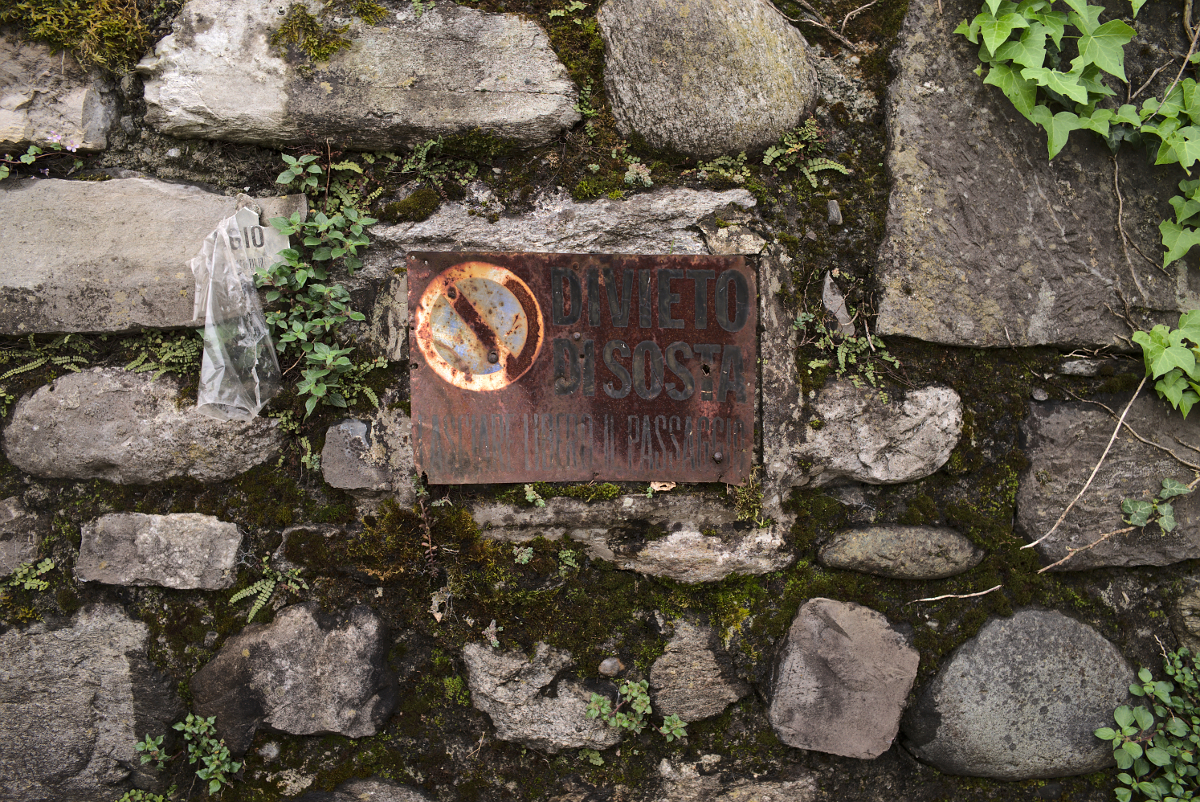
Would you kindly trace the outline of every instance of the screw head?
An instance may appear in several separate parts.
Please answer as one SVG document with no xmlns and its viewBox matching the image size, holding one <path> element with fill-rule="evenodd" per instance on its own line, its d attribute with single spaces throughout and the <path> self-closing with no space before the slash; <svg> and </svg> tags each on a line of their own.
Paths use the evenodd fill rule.
<svg viewBox="0 0 1200 802">
<path fill-rule="evenodd" d="M 489 351 L 488 358 L 489 363 L 494 364 L 498 363 L 499 359 L 498 351 Z"/>
<path fill-rule="evenodd" d="M 451 300 L 456 299 L 457 295 L 457 289 L 453 286 L 447 287 L 447 295 Z"/>
<path fill-rule="evenodd" d="M 723 459 L 723 453 L 719 451 L 713 453 L 713 458 L 714 462 L 721 463 Z"/>
<path fill-rule="evenodd" d="M 574 334 L 573 332 L 573 339 L 577 341 L 581 338 L 581 334 L 579 332 L 575 332 Z"/>
</svg>

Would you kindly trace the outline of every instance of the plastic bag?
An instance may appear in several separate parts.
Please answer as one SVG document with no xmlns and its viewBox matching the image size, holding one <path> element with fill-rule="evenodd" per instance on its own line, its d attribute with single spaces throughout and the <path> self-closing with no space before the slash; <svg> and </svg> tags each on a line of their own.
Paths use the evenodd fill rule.
<svg viewBox="0 0 1200 802">
<path fill-rule="evenodd" d="M 261 227 L 258 212 L 247 206 L 221 222 L 205 240 L 201 252 L 189 263 L 196 281 L 194 318 L 205 318 L 203 356 L 196 409 L 203 414 L 222 420 L 248 420 L 253 418 L 281 387 L 281 372 L 255 287 L 254 274 L 278 261 L 278 252 L 289 247 L 288 238 L 271 227 Z"/>
</svg>

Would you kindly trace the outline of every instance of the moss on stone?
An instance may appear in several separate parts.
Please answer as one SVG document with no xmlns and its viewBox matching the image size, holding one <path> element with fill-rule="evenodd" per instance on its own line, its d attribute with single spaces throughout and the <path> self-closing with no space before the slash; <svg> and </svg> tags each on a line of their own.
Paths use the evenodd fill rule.
<svg viewBox="0 0 1200 802">
<path fill-rule="evenodd" d="M 428 219 L 437 209 L 441 203 L 441 197 L 437 191 L 430 187 L 424 187 L 415 191 L 401 201 L 396 201 L 385 204 L 379 213 L 379 218 L 388 223 L 411 222 L 418 222 Z"/>
</svg>

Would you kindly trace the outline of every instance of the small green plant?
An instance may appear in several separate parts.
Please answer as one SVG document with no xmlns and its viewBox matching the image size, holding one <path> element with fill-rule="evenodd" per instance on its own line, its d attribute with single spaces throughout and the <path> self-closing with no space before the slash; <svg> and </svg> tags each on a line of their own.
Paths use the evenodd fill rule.
<svg viewBox="0 0 1200 802">
<path fill-rule="evenodd" d="M 55 565 L 52 559 L 46 558 L 35 565 L 31 563 L 23 563 L 6 579 L 0 582 L 0 586 L 5 586 L 13 588 L 22 588 L 26 590 L 43 591 L 49 588 L 49 583 L 40 577 L 54 569 Z"/>
<path fill-rule="evenodd" d="M 136 353 L 133 360 L 126 365 L 124 369 L 139 373 L 154 371 L 153 379 L 156 380 L 164 374 L 169 373 L 179 376 L 192 376 L 199 370 L 203 353 L 203 334 L 198 331 L 188 331 L 175 334 L 160 332 L 145 332 L 131 344 Z"/>
<path fill-rule="evenodd" d="M 559 575 L 564 578 L 573 571 L 578 571 L 580 567 L 578 560 L 579 552 L 568 549 L 563 549 L 558 552 L 559 568 Z"/>
<path fill-rule="evenodd" d="M 1177 328 L 1171 329 L 1161 324 L 1155 326 L 1150 332 L 1139 331 L 1132 334 L 1132 340 L 1141 347 L 1148 377 L 1156 380 L 1155 389 L 1160 398 L 1165 399 L 1186 418 L 1192 407 L 1200 398 L 1200 370 L 1197 366 L 1197 357 L 1200 353 L 1200 309 L 1181 314 Z"/>
<path fill-rule="evenodd" d="M 200 763 L 204 766 L 196 771 L 197 778 L 208 781 L 208 793 L 213 796 L 225 785 L 230 782 L 228 775 L 234 774 L 242 768 L 242 763 L 232 760 L 230 752 L 223 740 L 216 738 L 215 716 L 206 718 L 188 714 L 185 721 L 174 724 L 173 729 L 182 732 L 187 745 L 189 764 Z"/>
<path fill-rule="evenodd" d="M 591 120 L 599 116 L 600 111 L 592 103 L 593 84 L 590 79 L 579 91 L 579 98 L 574 108 L 584 119 Z M 597 164 L 593 165 L 589 165 L 589 168 L 595 167 L 591 172 L 598 172 L 601 167 Z"/>
<path fill-rule="evenodd" d="M 134 789 L 126 792 L 115 801 L 118 802 L 168 802 L 173 794 L 175 790 L 173 786 L 166 795 L 161 795 L 139 789 Z"/>
<path fill-rule="evenodd" d="M 224 741 L 216 737 L 215 716 L 206 718 L 189 713 L 184 721 L 175 723 L 172 728 L 182 733 L 187 747 L 189 764 L 201 763 L 201 768 L 196 770 L 197 777 L 208 782 L 208 793 L 213 796 L 231 781 L 229 776 L 239 771 L 243 764 L 232 759 L 231 754 Z M 148 733 L 144 740 L 135 744 L 142 765 L 153 764 L 156 770 L 162 771 L 168 763 L 183 754 L 167 755 L 163 749 L 164 736 L 153 737 Z M 162 797 L 151 796 L 144 799 L 161 799 Z"/>
<path fill-rule="evenodd" d="M 1122 502 L 1122 511 L 1127 515 L 1126 522 L 1133 526 L 1143 527 L 1152 521 L 1156 522 L 1165 535 L 1176 528 L 1173 506 L 1166 502 L 1167 499 L 1182 495 L 1190 494 L 1192 490 L 1175 479 L 1167 478 L 1162 481 L 1162 488 L 1157 497 L 1150 501 L 1127 498 Z"/>
<path fill-rule="evenodd" d="M 15 158 L 10 154 L 5 154 L 0 160 L 0 180 L 7 178 L 18 164 L 28 166 L 46 158 L 55 156 L 65 150 L 72 153 L 76 152 L 76 146 L 72 141 L 64 145 L 56 139 L 59 135 L 51 133 L 51 141 L 44 143 L 48 151 L 34 144 L 29 145 L 25 153 Z M 66 172 L 69 175 L 82 167 L 84 163 L 79 159 L 74 159 L 72 167 Z M 44 176 L 49 174 L 49 169 L 41 169 L 40 171 Z"/>
<path fill-rule="evenodd" d="M 526 502 L 538 507 L 545 507 L 546 503 L 542 496 L 538 493 L 533 484 L 525 484 L 524 487 Z"/>
<path fill-rule="evenodd" d="M 773 166 L 777 173 L 782 173 L 791 168 L 796 167 L 808 181 L 814 190 L 817 186 L 816 172 L 824 171 L 838 172 L 844 175 L 849 174 L 849 169 L 837 162 L 818 154 L 823 150 L 823 140 L 821 132 L 814 118 L 809 118 L 802 126 L 784 134 L 779 144 L 770 146 L 764 153 L 763 160 L 764 166 Z"/>
<path fill-rule="evenodd" d="M 642 163 L 638 157 L 627 155 L 626 158 L 627 169 L 624 178 L 625 183 L 630 185 L 639 184 L 645 187 L 649 187 L 653 186 L 653 182 L 651 178 L 651 169 Z"/>
<path fill-rule="evenodd" d="M 721 156 L 709 162 L 700 163 L 696 169 L 697 176 L 702 180 L 719 179 L 737 184 L 743 184 L 749 179 L 750 175 L 745 152 L 741 152 L 737 157 Z"/>
<path fill-rule="evenodd" d="M 583 25 L 583 20 L 575 15 L 586 8 L 588 4 L 579 0 L 571 0 L 564 9 L 556 9 L 548 12 L 548 17 L 552 19 L 557 18 L 565 17 L 569 14 L 572 15 L 574 24 Z"/>
<path fill-rule="evenodd" d="M 531 561 L 534 551 L 532 547 L 513 546 L 512 552 L 514 556 L 514 562 L 519 565 L 523 565 L 527 564 Z"/>
<path fill-rule="evenodd" d="M 419 19 L 426 11 L 432 9 L 435 5 L 436 0 L 428 0 L 424 3 L 419 0 L 413 0 L 413 8 L 415 16 Z"/>
<path fill-rule="evenodd" d="M 861 388 L 867 385 L 878 390 L 883 364 L 900 367 L 899 361 L 888 352 L 883 341 L 877 337 L 843 336 L 829 329 L 822 319 L 808 313 L 801 313 L 794 323 L 794 328 L 805 333 L 801 345 L 813 345 L 823 351 L 832 352 L 832 358 L 821 358 L 810 360 L 807 365 L 810 372 L 836 365 L 836 374 L 839 379 L 848 378 L 855 387 Z M 880 390 L 881 400 L 887 401 L 887 394 Z M 811 325 L 813 335 L 807 332 Z"/>
<path fill-rule="evenodd" d="M 307 437 L 300 437 L 299 442 L 303 453 L 300 458 L 300 462 L 306 469 L 315 473 L 320 471 L 321 459 L 320 453 L 313 450 L 310 442 Z"/>
<path fill-rule="evenodd" d="M 233 595 L 230 599 L 230 603 L 234 604 L 250 596 L 256 596 L 255 600 L 247 617 L 247 623 L 251 622 L 256 614 L 271 598 L 277 586 L 281 584 L 293 593 L 299 593 L 300 589 L 309 590 L 308 584 L 300 577 L 300 568 L 295 568 L 282 572 L 269 565 L 268 557 L 263 556 L 261 569 L 263 577 L 250 586 Z"/>
<path fill-rule="evenodd" d="M 351 205 L 355 198 L 345 181 L 331 179 L 335 173 L 362 174 L 362 168 L 354 162 L 331 163 L 326 171 L 318 163 L 318 157 L 308 154 L 300 157 L 282 156 L 287 166 L 276 182 L 289 186 L 296 183 L 309 194 L 320 195 L 323 182 L 325 211 L 318 211 L 306 220 L 295 212 L 288 218 L 276 217 L 269 222 L 281 233 L 300 239 L 299 248 L 287 248 L 280 252 L 280 261 L 256 274 L 257 286 L 266 288 L 266 317 L 281 355 L 294 348 L 301 352 L 293 367 L 305 363 L 296 393 L 304 400 L 307 418 L 319 404 L 347 408 L 360 393 L 378 407 L 378 396 L 361 382 L 365 374 L 388 363 L 380 358 L 357 364 L 350 358 L 356 349 L 340 340 L 340 330 L 347 322 L 364 320 L 366 316 L 352 308 L 349 294 L 343 285 L 331 280 L 331 269 L 338 261 L 351 276 L 363 264 L 359 252 L 370 244 L 366 229 L 378 221 Z M 332 198 L 328 191 L 332 180 L 335 191 Z"/>
<path fill-rule="evenodd" d="M 603 766 L 605 762 L 599 751 L 594 749 L 585 748 L 581 748 L 578 753 L 580 758 L 585 759 L 593 766 Z"/>
<path fill-rule="evenodd" d="M 1114 712 L 1115 727 L 1102 727 L 1095 731 L 1096 737 L 1112 743 L 1113 755 L 1120 773 L 1117 778 L 1121 786 L 1114 791 L 1117 802 L 1130 802 L 1135 797 L 1169 802 L 1195 798 L 1200 790 L 1196 760 L 1197 749 L 1200 744 L 1200 685 L 1196 677 L 1197 662 L 1185 647 L 1164 656 L 1164 670 L 1173 681 L 1155 680 L 1150 670 L 1143 668 L 1138 672 L 1138 681 L 1129 686 L 1130 693 L 1147 700 L 1149 706 L 1118 706 Z"/>
<path fill-rule="evenodd" d="M 407 157 L 401 157 L 390 153 L 382 154 L 394 163 L 396 172 L 403 176 L 411 176 L 413 179 L 426 182 L 440 189 L 452 181 L 464 186 L 478 176 L 478 166 L 475 162 L 454 158 L 443 153 L 443 138 L 427 140 L 415 146 Z"/>
<path fill-rule="evenodd" d="M 659 728 L 659 732 L 664 735 L 665 739 L 670 742 L 676 739 L 680 739 L 685 738 L 687 734 L 686 730 L 687 724 L 676 714 L 672 714 L 664 719 L 663 725 Z"/>
</svg>

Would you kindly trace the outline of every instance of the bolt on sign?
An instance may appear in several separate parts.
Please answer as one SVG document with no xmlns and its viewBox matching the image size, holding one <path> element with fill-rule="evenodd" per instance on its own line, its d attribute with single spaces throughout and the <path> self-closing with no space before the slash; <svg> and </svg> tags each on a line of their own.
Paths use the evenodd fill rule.
<svg viewBox="0 0 1200 802">
<path fill-rule="evenodd" d="M 407 260 L 411 332 L 411 414 L 415 465 L 433 484 L 614 480 L 742 483 L 749 475 L 753 460 L 756 395 L 756 280 L 742 257 L 651 256 L 485 253 L 412 253 Z"/>
</svg>

